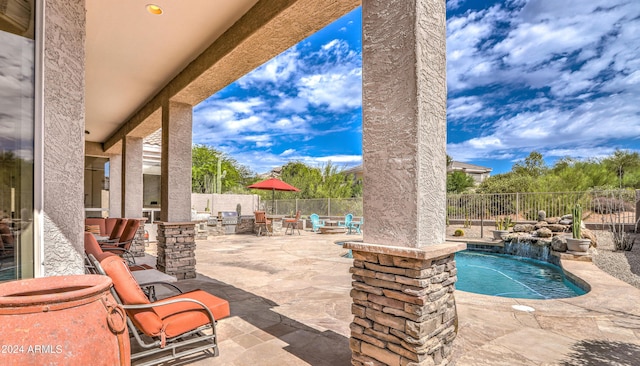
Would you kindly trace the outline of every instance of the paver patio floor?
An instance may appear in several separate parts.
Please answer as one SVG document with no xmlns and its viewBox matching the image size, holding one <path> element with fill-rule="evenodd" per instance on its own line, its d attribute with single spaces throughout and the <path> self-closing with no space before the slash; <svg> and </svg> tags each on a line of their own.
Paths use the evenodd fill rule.
<svg viewBox="0 0 640 366">
<path fill-rule="evenodd" d="M 252 235 L 228 235 L 197 241 L 196 257 L 198 278 L 177 282 L 182 289 L 201 288 L 230 301 L 231 317 L 218 322 L 220 357 L 188 360 L 183 364 L 200 365 L 349 365 L 351 353 L 349 347 L 349 325 L 351 321 L 351 276 L 348 271 L 353 260 L 341 257 L 346 252 L 336 241 L 362 240 L 362 235 L 325 235 L 303 232 L 300 236 L 257 237 Z M 454 344 L 454 363 L 458 365 L 640 365 L 640 291 L 606 274 L 590 263 L 565 261 L 565 267 L 592 285 L 592 291 L 584 296 L 558 300 L 529 300 L 500 298 L 455 291 L 459 318 L 459 332 Z M 519 304 L 534 307 L 534 312 L 515 311 L 511 306 Z M 155 254 L 153 244 L 148 249 L 149 254 Z"/>
</svg>

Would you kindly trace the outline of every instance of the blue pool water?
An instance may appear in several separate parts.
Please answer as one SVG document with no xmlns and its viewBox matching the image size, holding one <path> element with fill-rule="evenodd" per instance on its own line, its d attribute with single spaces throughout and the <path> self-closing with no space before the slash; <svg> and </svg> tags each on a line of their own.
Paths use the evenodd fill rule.
<svg viewBox="0 0 640 366">
<path fill-rule="evenodd" d="M 499 254 L 468 251 L 456 252 L 457 277 L 456 288 L 464 291 L 488 295 L 513 298 L 538 299 L 546 299 L 574 297 L 587 293 L 567 280 L 559 268 L 548 263 L 525 258 Z"/>
</svg>

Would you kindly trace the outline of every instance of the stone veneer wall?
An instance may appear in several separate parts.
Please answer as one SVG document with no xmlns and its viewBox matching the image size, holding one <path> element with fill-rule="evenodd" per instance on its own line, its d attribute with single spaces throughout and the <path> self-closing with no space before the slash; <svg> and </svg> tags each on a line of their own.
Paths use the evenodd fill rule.
<svg viewBox="0 0 640 366">
<path fill-rule="evenodd" d="M 144 237 L 145 231 L 145 223 L 147 220 L 147 218 L 139 218 L 140 224 L 135 235 L 132 243 L 130 247 L 130 251 L 134 257 L 144 257 L 145 253 L 145 241 Z"/>
<path fill-rule="evenodd" d="M 191 222 L 158 222 L 157 247 L 157 269 L 170 275 L 174 276 L 179 280 L 192 278 L 196 278 L 195 266 L 196 262 L 195 255 L 195 223 Z"/>
<path fill-rule="evenodd" d="M 431 259 L 419 259 L 353 250 L 354 264 L 350 271 L 354 280 L 351 295 L 353 299 L 352 310 L 355 319 L 351 325 L 350 347 L 353 353 L 352 365 L 442 365 L 447 364 L 452 352 L 451 343 L 457 334 L 457 322 L 454 292 L 457 271 L 453 253 Z"/>
</svg>

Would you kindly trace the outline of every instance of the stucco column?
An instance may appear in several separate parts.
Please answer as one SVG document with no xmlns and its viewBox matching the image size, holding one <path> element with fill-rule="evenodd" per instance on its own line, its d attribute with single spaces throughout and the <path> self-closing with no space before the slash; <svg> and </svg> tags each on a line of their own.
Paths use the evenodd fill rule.
<svg viewBox="0 0 640 366">
<path fill-rule="evenodd" d="M 84 191 L 83 181 L 84 162 L 85 82 L 84 76 L 85 44 L 85 10 L 84 1 L 73 2 L 53 0 L 44 2 L 44 21 L 43 28 L 46 34 L 41 40 L 42 44 L 42 122 L 41 135 L 36 124 L 36 146 L 40 141 L 41 147 L 40 156 L 36 155 L 35 176 L 36 184 L 34 188 L 42 191 L 34 193 L 36 217 L 42 228 L 41 235 L 36 234 L 35 276 L 48 276 L 84 273 L 83 263 L 84 207 L 83 203 Z"/>
<path fill-rule="evenodd" d="M 191 221 L 191 175 L 192 155 L 192 105 L 170 101 L 164 104 L 162 114 L 162 150 L 161 173 L 161 220 L 166 222 Z"/>
<path fill-rule="evenodd" d="M 109 157 L 109 217 L 122 217 L 122 168 L 122 155 L 113 155 Z"/>
<path fill-rule="evenodd" d="M 158 224 L 157 245 L 157 268 L 180 279 L 196 277 L 195 268 L 195 223 L 191 221 L 191 176 L 192 154 L 192 105 L 169 101 L 163 104 L 162 113 L 162 151 L 161 174 L 161 220 Z"/>
<path fill-rule="evenodd" d="M 138 137 L 132 137 L 128 136 L 123 139 L 122 146 L 122 164 L 121 179 L 122 185 L 121 189 L 122 195 L 122 217 L 129 218 L 137 218 L 142 217 L 143 199 L 142 151 L 143 143 L 143 139 Z"/>
<path fill-rule="evenodd" d="M 445 243 L 446 191 L 446 61 L 445 0 L 363 0 L 363 106 L 364 214 L 367 224 L 363 234 L 363 243 L 348 243 L 354 254 L 352 293 L 354 321 L 351 325 L 352 364 L 421 365 L 439 365 L 449 363 L 451 355 L 451 344 L 457 332 L 454 287 L 456 276 L 454 253 L 464 248 L 465 244 Z"/>
</svg>

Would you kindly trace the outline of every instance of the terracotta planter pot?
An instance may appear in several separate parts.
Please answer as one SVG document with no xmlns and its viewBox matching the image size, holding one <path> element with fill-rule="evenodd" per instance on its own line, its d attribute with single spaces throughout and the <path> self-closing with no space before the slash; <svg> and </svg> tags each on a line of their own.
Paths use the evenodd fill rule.
<svg viewBox="0 0 640 366">
<path fill-rule="evenodd" d="M 586 253 L 588 250 L 591 242 L 590 239 L 581 239 L 567 238 L 567 250 L 573 252 Z"/>
<path fill-rule="evenodd" d="M 106 276 L 92 275 L 77 275 L 50 277 L 13 281 L 0 284 L 0 365 L 130 365 L 130 347 L 124 310 L 118 305 L 110 293 L 111 279 Z"/>
</svg>

